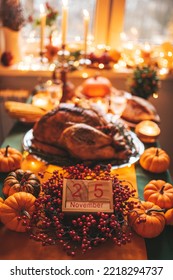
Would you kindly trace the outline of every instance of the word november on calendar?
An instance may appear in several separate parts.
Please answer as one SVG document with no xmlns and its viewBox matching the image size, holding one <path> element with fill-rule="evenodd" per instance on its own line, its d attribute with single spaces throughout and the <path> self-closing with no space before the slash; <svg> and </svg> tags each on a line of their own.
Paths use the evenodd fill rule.
<svg viewBox="0 0 173 280">
<path fill-rule="evenodd" d="M 64 179 L 63 184 L 63 194 L 62 211 L 67 212 L 109 212 L 109 213 L 113 212 L 113 200 L 112 181 L 110 180 L 86 180 L 68 179 Z"/>
</svg>

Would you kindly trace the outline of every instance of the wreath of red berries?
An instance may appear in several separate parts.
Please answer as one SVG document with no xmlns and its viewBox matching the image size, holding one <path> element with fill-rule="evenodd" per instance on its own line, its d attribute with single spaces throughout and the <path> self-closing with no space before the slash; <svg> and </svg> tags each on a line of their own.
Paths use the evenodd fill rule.
<svg viewBox="0 0 173 280">
<path fill-rule="evenodd" d="M 54 245 L 61 243 L 65 251 L 70 255 L 74 256 L 78 249 L 84 253 L 105 242 L 110 239 L 118 246 L 131 242 L 132 234 L 130 226 L 128 225 L 127 216 L 129 212 L 134 208 L 135 201 L 129 199 L 135 196 L 135 190 L 130 185 L 119 180 L 117 176 L 111 174 L 111 165 L 109 165 L 102 167 L 99 164 L 92 169 L 82 164 L 77 164 L 77 165 L 64 168 L 61 171 L 55 170 L 50 178 L 46 182 L 42 184 L 42 193 L 35 203 L 35 211 L 31 217 L 30 224 L 27 228 L 30 234 L 31 239 L 42 243 L 43 246 L 50 245 Z M 113 201 L 114 213 L 105 213 L 101 212 L 95 213 L 88 213 L 68 215 L 62 211 L 62 202 L 63 178 L 71 179 L 94 180 L 112 180 L 113 190 Z M 39 175 L 43 177 L 45 175 L 41 174 Z"/>
</svg>

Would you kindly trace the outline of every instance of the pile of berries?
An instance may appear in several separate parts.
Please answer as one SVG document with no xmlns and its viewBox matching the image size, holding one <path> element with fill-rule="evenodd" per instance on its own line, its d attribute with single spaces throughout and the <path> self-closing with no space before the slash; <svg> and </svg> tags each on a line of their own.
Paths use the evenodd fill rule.
<svg viewBox="0 0 173 280">
<path fill-rule="evenodd" d="M 92 169 L 82 164 L 77 164 L 77 165 L 64 168 L 61 171 L 55 170 L 50 178 L 46 182 L 42 184 L 42 195 L 36 199 L 35 206 L 35 211 L 31 219 L 30 224 L 27 229 L 30 233 L 30 238 L 43 244 L 41 245 L 54 245 L 61 243 L 64 249 L 68 254 L 73 256 L 79 249 L 83 254 L 110 239 L 118 246 L 131 242 L 132 233 L 127 221 L 127 215 L 135 206 L 135 202 L 130 198 L 135 196 L 135 191 L 129 184 L 125 184 L 119 180 L 116 176 L 111 174 L 111 165 L 109 165 L 102 167 L 99 164 Z M 93 213 L 77 213 L 68 215 L 62 211 L 62 202 L 63 180 L 64 178 L 71 179 L 94 180 L 112 180 L 113 190 L 113 213 L 105 213 L 101 212 Z"/>
</svg>

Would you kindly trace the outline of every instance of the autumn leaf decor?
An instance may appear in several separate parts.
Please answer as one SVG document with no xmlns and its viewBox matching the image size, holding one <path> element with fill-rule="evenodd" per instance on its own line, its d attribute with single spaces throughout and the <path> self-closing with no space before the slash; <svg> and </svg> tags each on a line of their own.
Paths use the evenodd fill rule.
<svg viewBox="0 0 173 280">
<path fill-rule="evenodd" d="M 159 78 L 157 74 L 157 72 L 155 68 L 151 66 L 141 66 L 143 67 L 137 66 L 134 70 L 132 76 L 132 77 L 129 82 L 130 91 L 133 95 L 138 96 L 142 98 L 147 99 L 155 93 L 157 94 L 159 87 L 159 82 L 160 84 Z"/>
</svg>

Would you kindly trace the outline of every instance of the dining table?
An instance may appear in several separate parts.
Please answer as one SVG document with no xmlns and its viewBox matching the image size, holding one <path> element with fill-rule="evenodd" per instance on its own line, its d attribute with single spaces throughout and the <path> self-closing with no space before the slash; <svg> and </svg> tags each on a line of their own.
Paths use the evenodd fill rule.
<svg viewBox="0 0 173 280">
<path fill-rule="evenodd" d="M 86 254 L 78 252 L 76 256 L 68 256 L 63 250 L 60 243 L 59 245 L 43 246 L 40 243 L 30 239 L 27 233 L 16 232 L 8 229 L 0 222 L 0 260 L 21 260 L 19 259 L 28 260 L 34 260 L 39 259 L 46 260 L 51 259 L 55 260 L 68 259 L 79 259 L 83 260 L 92 259 L 113 259 L 128 260 L 135 259 L 142 260 L 140 259 L 149 260 L 173 260 L 173 226 L 166 226 L 160 235 L 154 238 L 142 238 L 136 234 L 134 240 L 127 245 L 123 245 L 119 247 L 114 245 L 109 241 L 95 248 Z M 160 174 L 152 173 L 143 169 L 140 164 L 138 159 L 133 165 L 139 199 L 143 200 L 143 191 L 144 187 L 149 181 L 154 179 L 156 180 L 160 179 L 172 184 L 172 178 L 169 170 Z M 23 152 L 23 141 L 24 137 L 29 130 L 33 128 L 33 124 L 28 124 L 18 121 L 17 120 L 0 147 L 5 147 L 8 145 L 22 152 Z M 0 196 L 3 196 L 2 191 L 3 181 L 8 174 L 0 173 Z M 145 149 L 152 146 L 160 147 L 158 138 L 158 141 L 154 143 L 144 145 Z M 122 166 L 121 173 L 125 172 Z"/>
</svg>

